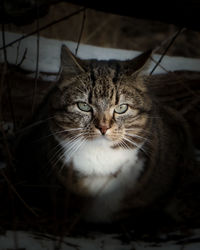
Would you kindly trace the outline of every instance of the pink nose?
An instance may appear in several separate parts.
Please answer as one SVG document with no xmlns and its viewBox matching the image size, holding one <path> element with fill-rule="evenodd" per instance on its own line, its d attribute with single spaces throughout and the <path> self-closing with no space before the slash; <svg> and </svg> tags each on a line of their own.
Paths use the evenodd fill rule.
<svg viewBox="0 0 200 250">
<path fill-rule="evenodd" d="M 99 127 L 98 127 L 100 131 L 102 134 L 103 135 L 105 135 L 107 131 L 109 128 L 107 125 L 99 125 Z"/>
</svg>

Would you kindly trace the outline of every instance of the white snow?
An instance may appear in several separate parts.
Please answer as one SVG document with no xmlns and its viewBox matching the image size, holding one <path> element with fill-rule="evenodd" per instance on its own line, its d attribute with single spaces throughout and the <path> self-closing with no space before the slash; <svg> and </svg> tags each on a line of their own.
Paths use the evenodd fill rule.
<svg viewBox="0 0 200 250">
<path fill-rule="evenodd" d="M 77 46 L 77 43 L 69 41 L 64 41 L 40 37 L 39 56 L 39 72 L 45 72 L 58 73 L 60 64 L 60 49 L 62 44 L 68 46 L 71 51 L 74 52 Z M 23 40 L 19 43 L 16 43 L 6 49 L 7 51 L 8 61 L 13 64 L 19 63 L 23 55 L 25 50 L 27 49 L 26 59 L 22 63 L 21 67 L 28 70 L 35 71 L 36 67 L 37 36 L 31 36 Z M 131 59 L 141 53 L 141 51 L 127 50 L 109 48 L 105 48 L 89 45 L 80 44 L 78 51 L 78 55 L 80 58 L 87 59 L 93 58 L 106 60 L 111 59 L 117 59 L 122 60 Z M 189 58 L 170 56 L 165 56 L 162 61 L 160 66 L 155 70 L 154 74 L 162 73 L 166 73 L 166 71 L 185 70 L 200 71 L 200 59 Z M 7 44 L 17 39 L 23 35 L 11 32 L 5 32 L 5 39 Z M 0 62 L 4 62 L 3 50 L 0 50 Z M 152 61 L 149 69 L 149 73 L 151 71 L 155 64 L 156 63 Z M 161 55 L 155 54 L 153 57 L 157 62 Z M 2 41 L 0 41 L 0 47 L 2 47 Z M 20 47 L 17 49 L 18 45 Z"/>
<path fill-rule="evenodd" d="M 187 238 L 183 239 L 179 241 L 170 241 L 163 243 L 159 243 L 136 241 L 132 241 L 128 243 L 122 242 L 119 240 L 117 235 L 105 234 L 94 234 L 89 237 L 85 238 L 79 237 L 68 237 L 60 238 L 55 236 L 49 235 L 44 235 L 24 232 L 22 231 L 7 231 L 4 235 L 0 235 L 0 250 L 17 249 L 40 250 L 53 250 L 57 249 L 62 250 L 110 250 L 132 250 L 130 249 L 139 250 L 146 250 L 144 249 L 153 250 L 200 250 L 200 242 L 196 242 L 196 239 L 199 239 L 200 230 L 195 230 L 193 235 Z M 55 248 L 59 246 L 61 248 Z"/>
</svg>

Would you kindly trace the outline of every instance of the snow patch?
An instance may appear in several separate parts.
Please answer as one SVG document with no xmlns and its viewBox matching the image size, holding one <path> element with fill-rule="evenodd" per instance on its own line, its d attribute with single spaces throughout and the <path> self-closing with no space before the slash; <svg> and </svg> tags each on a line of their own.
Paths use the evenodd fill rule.
<svg viewBox="0 0 200 250">
<path fill-rule="evenodd" d="M 53 73 L 57 74 L 59 72 L 60 64 L 60 55 L 61 45 L 64 44 L 74 53 L 77 46 L 76 42 L 58 40 L 40 37 L 39 58 L 39 71 Z M 26 57 L 21 66 L 24 69 L 29 70 L 34 72 L 36 68 L 37 36 L 31 36 L 20 41 L 20 46 L 18 42 L 7 48 L 7 55 L 9 63 L 16 64 L 20 62 L 23 57 L 25 50 L 27 49 Z M 92 59 L 106 60 L 113 59 L 124 60 L 131 59 L 141 53 L 141 51 L 128 50 L 108 48 L 104 48 L 96 46 L 80 44 L 78 51 L 78 57 L 85 59 Z M 158 66 L 154 72 L 154 74 L 162 73 L 166 73 L 166 71 L 185 70 L 200 71 L 200 59 L 188 58 L 173 56 L 165 56 L 162 61 L 160 66 Z M 24 34 L 20 34 L 11 32 L 5 32 L 5 39 L 7 44 L 21 37 Z M 4 60 L 3 50 L 0 50 L 0 62 L 3 62 Z M 156 54 L 152 56 L 154 60 L 159 61 L 160 55 Z M 156 63 L 152 61 L 150 65 L 149 71 L 150 73 Z M 0 41 L 0 47 L 2 47 L 2 41 Z"/>
<path fill-rule="evenodd" d="M 144 249 L 153 250 L 182 250 L 180 249 L 189 250 L 200 250 L 200 242 L 198 242 L 200 231 L 196 230 L 192 236 L 182 239 L 178 241 L 159 242 L 155 243 L 152 242 L 132 241 L 128 243 L 122 242 L 118 239 L 118 235 L 96 234 L 86 238 L 80 237 L 72 238 L 74 237 L 65 237 L 61 238 L 50 235 L 44 235 L 24 232 L 22 231 L 7 231 L 4 235 L 0 235 L 0 244 L 1 250 L 13 249 L 44 250 L 52 250 L 57 249 L 56 246 L 61 250 L 103 250 L 128 250 L 132 249 L 137 250 L 146 250 Z"/>
</svg>

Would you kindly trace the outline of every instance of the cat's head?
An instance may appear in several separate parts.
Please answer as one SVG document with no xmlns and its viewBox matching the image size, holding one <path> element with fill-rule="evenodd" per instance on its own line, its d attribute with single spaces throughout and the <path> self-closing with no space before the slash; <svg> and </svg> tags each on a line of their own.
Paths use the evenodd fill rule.
<svg viewBox="0 0 200 250">
<path fill-rule="evenodd" d="M 132 60 L 126 61 L 108 61 L 82 60 L 76 57 L 63 45 L 61 55 L 61 69 L 62 67 L 61 79 L 51 101 L 51 115 L 53 115 L 50 126 L 57 139 L 64 143 L 73 143 L 78 140 L 81 142 L 97 141 L 106 143 L 114 148 L 133 148 L 139 146 L 144 142 L 148 125 L 148 121 L 152 103 L 143 80 L 143 73 L 151 53 L 150 51 L 142 54 Z"/>
</svg>

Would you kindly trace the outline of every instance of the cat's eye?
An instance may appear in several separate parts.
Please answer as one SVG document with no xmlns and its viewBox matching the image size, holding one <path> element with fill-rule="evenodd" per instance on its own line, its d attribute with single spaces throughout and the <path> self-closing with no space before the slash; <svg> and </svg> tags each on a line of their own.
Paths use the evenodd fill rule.
<svg viewBox="0 0 200 250">
<path fill-rule="evenodd" d="M 128 109 L 128 105 L 126 104 L 120 104 L 122 105 L 118 105 L 117 108 L 116 106 L 114 111 L 119 114 L 121 114 L 125 113 Z"/>
<path fill-rule="evenodd" d="M 86 112 L 90 112 L 92 108 L 86 103 L 84 102 L 78 102 L 77 105 L 80 110 Z"/>
</svg>

